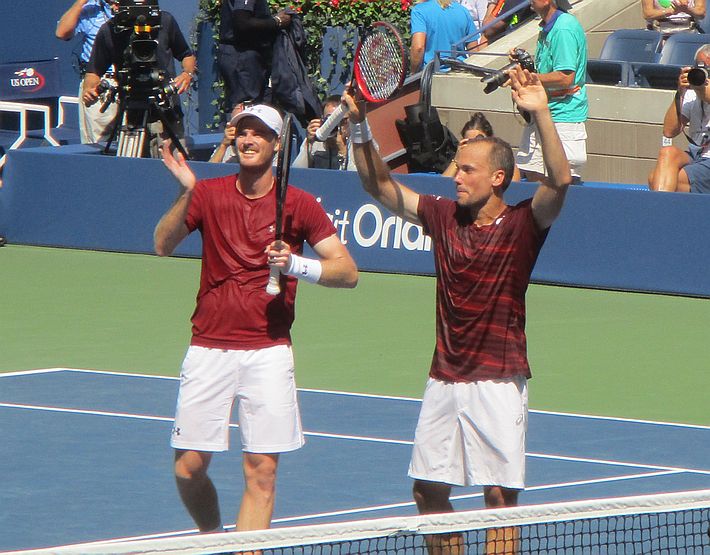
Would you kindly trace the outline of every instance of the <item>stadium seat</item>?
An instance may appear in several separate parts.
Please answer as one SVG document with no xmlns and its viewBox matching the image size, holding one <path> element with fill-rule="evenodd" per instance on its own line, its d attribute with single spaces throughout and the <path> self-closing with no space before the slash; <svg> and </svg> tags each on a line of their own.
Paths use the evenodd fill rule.
<svg viewBox="0 0 710 555">
<path fill-rule="evenodd" d="M 657 62 L 659 59 L 659 48 L 662 38 L 661 33 L 656 31 L 641 29 L 620 29 L 610 34 L 605 41 L 600 54 L 599 59 L 631 62 Z"/>
<path fill-rule="evenodd" d="M 665 64 L 684 66 L 694 65 L 695 53 L 702 45 L 710 43 L 710 35 L 699 33 L 683 32 L 670 35 L 664 44 L 658 62 Z"/>
<path fill-rule="evenodd" d="M 620 29 L 610 34 L 605 41 L 598 59 L 589 59 L 587 66 L 587 83 L 628 86 L 635 85 L 634 74 L 630 62 L 638 62 L 649 63 L 658 61 L 659 57 L 658 49 L 662 38 L 660 32 L 642 29 Z"/>
<path fill-rule="evenodd" d="M 695 53 L 699 47 L 710 42 L 710 35 L 683 32 L 670 35 L 663 46 L 657 63 L 632 63 L 635 84 L 639 86 L 675 90 L 677 87 L 679 74 L 683 66 L 690 66 L 694 65 Z"/>
<path fill-rule="evenodd" d="M 706 16 L 702 19 L 697 21 L 697 28 L 699 33 L 703 34 L 710 33 L 710 10 L 706 8 Z"/>
<path fill-rule="evenodd" d="M 633 80 L 633 75 L 630 63 L 623 61 L 592 59 L 588 59 L 587 64 L 586 83 L 591 84 L 612 85 L 629 86 Z"/>
</svg>

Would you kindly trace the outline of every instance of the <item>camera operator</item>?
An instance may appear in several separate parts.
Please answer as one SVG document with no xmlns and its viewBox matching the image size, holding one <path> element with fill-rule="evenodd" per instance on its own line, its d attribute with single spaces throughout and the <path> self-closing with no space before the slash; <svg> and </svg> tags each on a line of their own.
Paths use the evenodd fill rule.
<svg viewBox="0 0 710 555">
<path fill-rule="evenodd" d="M 267 0 L 222 0 L 218 51 L 217 58 L 220 71 L 225 83 L 228 103 L 233 106 L 245 101 L 257 103 L 270 100 L 267 88 L 270 74 L 273 44 L 279 29 L 290 27 L 291 17 L 284 9 L 272 16 Z"/>
<path fill-rule="evenodd" d="M 710 66 L 710 45 L 703 45 L 697 51 L 695 57 L 696 64 L 695 68 L 685 67 L 681 70 L 676 94 L 664 117 L 663 130 L 663 145 L 659 152 L 657 163 L 649 178 L 649 186 L 651 190 L 670 192 L 685 192 L 710 193 L 710 83 L 708 79 L 708 66 Z M 680 134 L 687 125 L 688 150 L 684 151 L 670 144 L 672 138 Z"/>
<path fill-rule="evenodd" d="M 97 34 L 85 77 L 82 100 L 88 107 L 98 100 L 101 76 L 109 66 L 114 65 L 119 76 L 128 63 L 124 55 L 131 42 L 132 34 L 132 25 L 129 29 L 116 23 L 122 11 L 136 5 L 146 5 L 139 0 L 119 0 L 119 14 L 100 28 Z M 159 31 L 153 30 L 153 37 L 157 42 L 155 53 L 156 57 L 156 69 L 165 71 L 166 77 L 164 85 L 174 84 L 177 94 L 185 92 L 191 84 L 196 68 L 196 59 L 172 15 L 165 11 L 159 11 Z M 181 142 L 184 137 L 184 129 L 182 119 L 182 112 L 177 95 L 171 95 L 170 106 L 161 112 Z M 156 158 L 160 155 L 158 148 L 165 137 L 162 123 L 150 117 L 149 132 L 157 138 L 151 140 L 151 156 Z M 176 76 L 173 58 L 181 62 L 183 71 Z M 157 0 L 147 0 L 149 4 L 157 7 Z"/>
<path fill-rule="evenodd" d="M 79 55 L 79 72 L 81 76 L 79 87 L 79 96 L 82 96 L 85 74 L 97 32 L 104 23 L 111 19 L 118 9 L 118 0 L 75 0 L 58 21 L 55 34 L 57 38 L 67 41 L 71 40 L 75 35 L 81 36 L 81 51 Z M 96 103 L 89 107 L 79 103 L 79 123 L 81 142 L 85 144 L 89 144 L 107 140 L 111 134 L 113 121 L 117 112 L 116 105 L 110 106 L 101 114 L 100 109 L 101 103 Z M 112 85 L 116 85 L 112 69 L 102 76 L 109 81 Z"/>
<path fill-rule="evenodd" d="M 572 174 L 578 181 L 581 169 L 587 160 L 586 145 L 586 123 L 588 112 L 588 103 L 585 83 L 587 58 L 587 44 L 584 30 L 575 17 L 566 12 L 568 4 L 566 0 L 531 0 L 531 7 L 541 18 L 535 58 L 538 76 L 548 95 L 550 111 L 571 167 Z M 530 181 L 544 181 L 546 174 L 537 129 L 533 121 L 525 127 L 515 161 L 523 174 Z"/>
<path fill-rule="evenodd" d="M 349 126 L 347 118 L 343 120 L 333 133 L 324 141 L 317 140 L 316 133 L 323 123 L 340 104 L 342 98 L 338 95 L 332 95 L 325 100 L 322 117 L 310 121 L 306 129 L 306 137 L 303 142 L 296 158 L 293 163 L 293 167 L 304 168 L 334 169 L 355 171 L 356 169 L 352 155 L 352 147 L 349 136 Z"/>
</svg>

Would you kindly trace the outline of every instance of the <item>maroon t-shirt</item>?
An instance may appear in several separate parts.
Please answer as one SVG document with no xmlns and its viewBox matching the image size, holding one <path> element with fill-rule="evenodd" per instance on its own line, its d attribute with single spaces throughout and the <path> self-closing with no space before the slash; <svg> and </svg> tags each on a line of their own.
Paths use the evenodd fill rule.
<svg viewBox="0 0 710 555">
<path fill-rule="evenodd" d="M 190 231 L 199 230 L 202 236 L 202 268 L 196 308 L 192 318 L 192 344 L 205 347 L 229 349 L 255 349 L 281 344 L 290 344 L 290 329 L 295 317 L 294 308 L 297 279 L 281 275 L 282 294 L 270 296 L 265 290 L 269 274 L 265 247 L 274 240 L 275 208 L 275 188 L 262 198 L 248 199 L 236 187 L 236 175 L 199 181 L 195 187 L 185 222 Z M 304 240 L 312 246 L 337 232 L 325 212 L 312 195 L 289 185 L 283 214 L 284 240 L 295 254 L 302 254 Z"/>
<path fill-rule="evenodd" d="M 425 231 L 432 238 L 437 276 L 436 346 L 429 376 L 440 380 L 460 382 L 505 378 L 517 375 L 530 376 L 525 337 L 525 294 L 533 267 L 548 232 L 538 229 L 533 217 L 530 199 L 509 207 L 492 224 L 480 227 L 474 224 L 469 211 L 461 208 L 452 200 L 423 194 L 418 203 L 418 215 Z"/>
</svg>

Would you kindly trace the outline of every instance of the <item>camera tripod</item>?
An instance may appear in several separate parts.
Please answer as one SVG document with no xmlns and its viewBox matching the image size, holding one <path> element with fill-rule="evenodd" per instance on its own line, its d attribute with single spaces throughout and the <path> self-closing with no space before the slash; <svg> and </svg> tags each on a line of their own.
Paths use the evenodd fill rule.
<svg viewBox="0 0 710 555">
<path fill-rule="evenodd" d="M 161 121 L 164 130 L 177 150 L 187 159 L 189 155 L 181 143 L 166 115 L 167 108 L 160 106 L 154 99 L 150 98 L 140 102 L 119 102 L 119 107 L 115 125 L 111 135 L 104 149 L 104 154 L 108 153 L 111 145 L 118 135 L 118 139 L 116 156 L 138 158 L 143 157 L 146 153 L 146 138 L 149 134 L 147 126 L 156 121 Z M 157 119 L 151 118 L 150 115 L 156 115 Z"/>
</svg>

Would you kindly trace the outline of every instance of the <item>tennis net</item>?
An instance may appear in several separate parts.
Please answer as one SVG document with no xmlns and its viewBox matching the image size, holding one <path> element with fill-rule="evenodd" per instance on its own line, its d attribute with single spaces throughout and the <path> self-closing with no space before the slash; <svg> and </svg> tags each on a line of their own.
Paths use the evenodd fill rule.
<svg viewBox="0 0 710 555">
<path fill-rule="evenodd" d="M 97 554 L 107 555 L 150 554 L 173 555 L 198 555 L 255 552 L 265 555 L 426 554 L 429 548 L 434 553 L 487 554 L 706 554 L 710 553 L 708 525 L 710 518 L 710 490 L 525 506 L 495 510 L 478 510 L 435 515 L 390 518 L 283 528 L 252 532 L 236 532 L 163 538 L 150 540 L 99 542 L 15 553 L 38 555 Z"/>
</svg>

